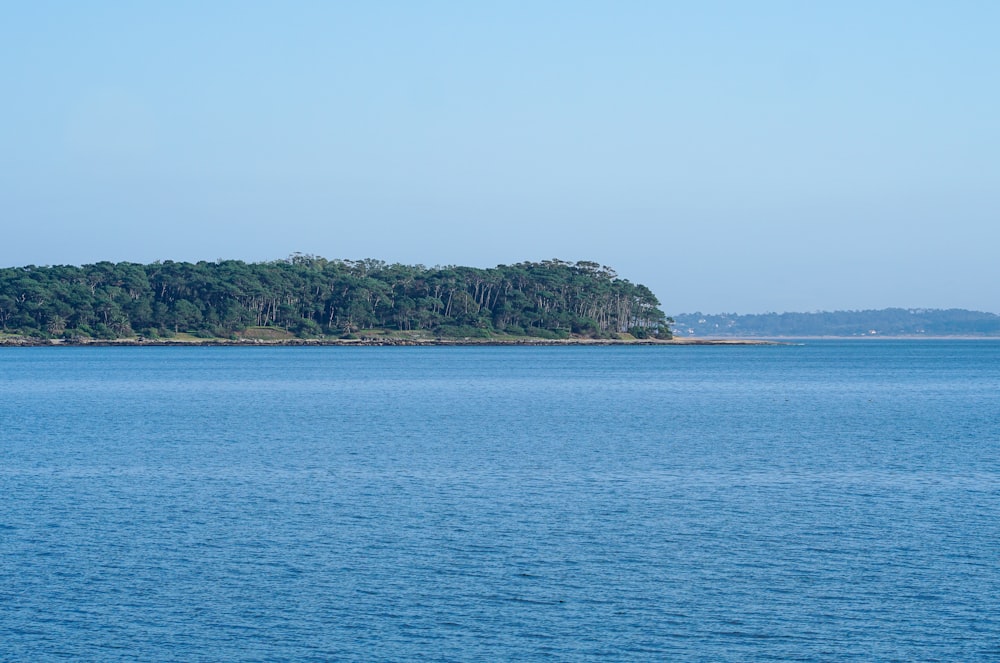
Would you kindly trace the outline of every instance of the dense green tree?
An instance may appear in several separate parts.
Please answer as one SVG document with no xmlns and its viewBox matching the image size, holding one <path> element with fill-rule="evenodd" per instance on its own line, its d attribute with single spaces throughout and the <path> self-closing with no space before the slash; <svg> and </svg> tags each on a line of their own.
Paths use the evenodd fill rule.
<svg viewBox="0 0 1000 663">
<path fill-rule="evenodd" d="M 556 337 L 572 334 L 603 338 L 627 332 L 637 336 L 669 336 L 668 321 L 650 289 L 617 277 L 614 271 L 597 263 L 550 260 L 484 269 L 454 266 L 428 268 L 372 260 L 346 261 L 296 254 L 287 259 L 265 263 L 248 263 L 232 260 L 191 263 L 167 261 L 150 264 L 100 262 L 82 266 L 27 267 L 0 269 L 0 330 L 43 336 L 98 336 L 106 338 L 187 332 L 203 335 L 232 335 L 251 327 L 279 327 L 303 337 L 354 333 L 365 329 L 426 330 L 442 335 L 481 336 L 503 333 Z"/>
</svg>

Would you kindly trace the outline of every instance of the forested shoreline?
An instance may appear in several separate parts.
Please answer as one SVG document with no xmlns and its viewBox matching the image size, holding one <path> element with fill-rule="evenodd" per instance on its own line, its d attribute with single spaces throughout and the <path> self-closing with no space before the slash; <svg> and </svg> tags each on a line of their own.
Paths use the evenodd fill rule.
<svg viewBox="0 0 1000 663">
<path fill-rule="evenodd" d="M 281 330 L 297 338 L 354 338 L 367 330 L 425 332 L 441 338 L 534 337 L 548 339 L 582 338 L 611 339 L 627 335 L 637 338 L 670 338 L 669 318 L 659 309 L 659 301 L 647 287 L 618 277 L 612 269 L 594 262 L 551 260 L 504 265 L 487 269 L 455 266 L 431 267 L 391 264 L 376 260 L 332 260 L 298 253 L 286 259 L 256 263 L 233 260 L 194 263 L 166 261 L 149 264 L 101 262 L 82 266 L 27 266 L 0 269 L 0 332 L 42 339 L 76 339 L 169 338 L 182 332 L 204 338 L 238 338 L 249 330 Z"/>
</svg>

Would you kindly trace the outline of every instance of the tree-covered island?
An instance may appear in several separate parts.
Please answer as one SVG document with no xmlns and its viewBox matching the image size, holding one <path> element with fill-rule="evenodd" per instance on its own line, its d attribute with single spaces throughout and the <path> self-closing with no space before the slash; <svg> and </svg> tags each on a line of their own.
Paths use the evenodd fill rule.
<svg viewBox="0 0 1000 663">
<path fill-rule="evenodd" d="M 0 332 L 35 339 L 78 341 L 144 338 L 153 340 L 192 336 L 204 339 L 298 339 L 420 336 L 447 339 L 541 338 L 546 339 L 670 339 L 670 321 L 660 309 L 658 300 L 648 288 L 618 277 L 613 270 L 594 262 L 550 260 L 489 268 L 412 266 L 372 260 L 333 260 L 297 253 L 287 259 L 260 263 L 226 260 L 193 263 L 166 261 L 149 264 L 100 262 L 82 266 L 30 266 L 0 269 Z"/>
</svg>

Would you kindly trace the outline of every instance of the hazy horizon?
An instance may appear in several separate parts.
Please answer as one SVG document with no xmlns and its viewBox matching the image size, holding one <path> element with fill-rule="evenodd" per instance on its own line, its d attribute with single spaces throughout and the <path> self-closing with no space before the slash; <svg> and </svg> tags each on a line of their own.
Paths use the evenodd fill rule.
<svg viewBox="0 0 1000 663">
<path fill-rule="evenodd" d="M 357 5 L 317 2 L 64 3 L 43 1 L 7 7 L 0 29 L 0 79 L 8 100 L 0 109 L 0 194 L 4 219 L 0 266 L 235 259 L 267 262 L 299 252 L 332 258 L 483 267 L 547 259 L 594 260 L 653 290 L 667 312 L 753 313 L 922 308 L 1000 311 L 1000 259 L 1000 92 L 992 82 L 1000 62 L 999 5 L 991 3 L 741 3 L 573 2 L 476 4 L 387 2 Z"/>
</svg>

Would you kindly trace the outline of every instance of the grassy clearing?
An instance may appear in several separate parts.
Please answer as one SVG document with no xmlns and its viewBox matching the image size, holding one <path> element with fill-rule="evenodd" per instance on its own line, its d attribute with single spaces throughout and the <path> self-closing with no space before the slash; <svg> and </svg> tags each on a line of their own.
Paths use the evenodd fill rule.
<svg viewBox="0 0 1000 663">
<path fill-rule="evenodd" d="M 268 327 L 251 327 L 237 334 L 239 338 L 251 340 L 264 340 L 269 341 L 280 340 L 284 340 L 296 338 L 292 333 L 280 328 Z"/>
</svg>

